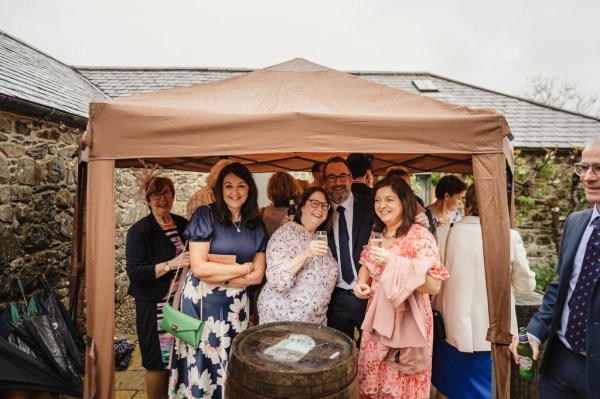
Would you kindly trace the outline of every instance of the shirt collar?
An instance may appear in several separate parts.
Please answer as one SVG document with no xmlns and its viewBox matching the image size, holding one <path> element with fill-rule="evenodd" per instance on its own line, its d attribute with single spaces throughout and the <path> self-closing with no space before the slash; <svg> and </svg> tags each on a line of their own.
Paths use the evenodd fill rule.
<svg viewBox="0 0 600 399">
<path fill-rule="evenodd" d="M 346 200 L 340 204 L 333 204 L 335 205 L 335 209 L 336 211 L 338 206 L 343 206 L 345 210 L 346 209 L 350 209 L 348 208 L 353 204 L 354 200 L 354 197 L 352 192 L 350 192 L 350 194 Z"/>
<path fill-rule="evenodd" d="M 595 205 L 593 209 L 593 210 L 588 226 L 590 226 L 592 222 L 593 221 L 597 218 L 595 217 L 600 217 L 600 212 L 598 208 L 598 205 Z"/>
</svg>

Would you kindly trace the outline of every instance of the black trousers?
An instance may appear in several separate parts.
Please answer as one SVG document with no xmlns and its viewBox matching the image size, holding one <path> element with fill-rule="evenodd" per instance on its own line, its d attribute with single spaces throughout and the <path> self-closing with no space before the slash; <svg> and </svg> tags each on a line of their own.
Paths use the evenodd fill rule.
<svg viewBox="0 0 600 399">
<path fill-rule="evenodd" d="M 346 290 L 336 287 L 333 292 L 329 306 L 327 316 L 328 321 L 327 325 L 341 332 L 354 339 L 354 329 L 357 328 L 359 333 L 359 338 L 357 342 L 357 347 L 360 347 L 360 339 L 362 335 L 361 327 L 364 320 L 366 308 L 368 300 L 359 299 L 353 294 L 352 290 Z"/>
<path fill-rule="evenodd" d="M 575 353 L 564 345 L 560 339 L 556 338 L 556 342 L 551 349 L 552 353 L 546 352 L 545 356 L 549 356 L 546 365 L 545 363 L 544 371 L 539 377 L 538 387 L 541 399 L 581 399 L 592 398 L 587 394 L 586 387 L 585 356 Z"/>
</svg>

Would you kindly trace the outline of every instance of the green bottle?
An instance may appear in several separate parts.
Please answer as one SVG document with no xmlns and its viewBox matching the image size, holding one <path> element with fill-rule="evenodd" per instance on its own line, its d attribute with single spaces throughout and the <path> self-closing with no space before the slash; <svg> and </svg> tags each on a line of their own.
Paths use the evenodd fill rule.
<svg viewBox="0 0 600 399">
<path fill-rule="evenodd" d="M 519 356 L 519 373 L 522 378 L 526 380 L 533 380 L 535 376 L 536 363 L 533 359 L 533 351 L 528 341 L 528 338 L 526 330 L 524 327 L 519 327 L 519 343 L 517 347 L 517 351 Z"/>
</svg>

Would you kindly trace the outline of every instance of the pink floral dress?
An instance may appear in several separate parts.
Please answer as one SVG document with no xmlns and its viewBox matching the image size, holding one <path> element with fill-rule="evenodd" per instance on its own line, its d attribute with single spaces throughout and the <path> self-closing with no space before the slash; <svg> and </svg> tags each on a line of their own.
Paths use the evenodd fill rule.
<svg viewBox="0 0 600 399">
<path fill-rule="evenodd" d="M 407 375 L 399 371 L 387 368 L 385 363 L 378 360 L 376 353 L 377 343 L 367 331 L 363 331 L 359 357 L 358 373 L 360 393 L 361 398 L 378 398 L 428 399 L 430 395 L 431 369 L 411 375 Z M 436 279 L 443 280 L 448 279 L 448 273 L 439 260 L 438 249 L 434 238 L 428 229 L 416 224 L 411 227 L 406 235 L 395 240 L 387 249 L 391 254 L 407 258 L 432 258 L 435 262 L 428 274 Z M 378 289 L 381 275 L 383 271 L 383 265 L 374 263 L 370 258 L 369 246 L 365 246 L 361 255 L 360 264 L 368 269 L 372 278 L 371 289 L 373 293 Z M 430 359 L 433 340 L 432 312 L 429 295 L 422 293 L 427 314 L 426 326 L 427 336 L 430 348 Z M 372 304 L 370 298 L 367 308 Z"/>
</svg>

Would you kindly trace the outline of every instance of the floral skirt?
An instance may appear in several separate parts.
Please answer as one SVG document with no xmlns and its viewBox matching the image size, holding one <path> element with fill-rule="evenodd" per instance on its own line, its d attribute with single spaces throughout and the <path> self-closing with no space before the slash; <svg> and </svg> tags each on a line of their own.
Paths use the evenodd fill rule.
<svg viewBox="0 0 600 399">
<path fill-rule="evenodd" d="M 181 310 L 187 314 L 205 320 L 205 325 L 198 348 L 192 347 L 180 340 L 176 340 L 172 357 L 172 368 L 169 383 L 169 398 L 222 398 L 231 343 L 236 335 L 248 327 L 248 316 L 249 308 L 248 297 L 245 289 L 217 287 L 204 284 L 189 272 L 181 301 Z"/>
<path fill-rule="evenodd" d="M 377 342 L 368 331 L 363 331 L 359 356 L 358 373 L 358 380 L 361 399 L 386 399 L 390 398 L 407 399 L 428 399 L 430 395 L 431 369 L 411 375 L 407 375 L 392 368 L 387 368 L 385 362 L 379 361 L 377 354 Z"/>
</svg>

